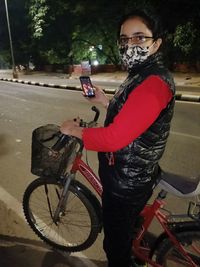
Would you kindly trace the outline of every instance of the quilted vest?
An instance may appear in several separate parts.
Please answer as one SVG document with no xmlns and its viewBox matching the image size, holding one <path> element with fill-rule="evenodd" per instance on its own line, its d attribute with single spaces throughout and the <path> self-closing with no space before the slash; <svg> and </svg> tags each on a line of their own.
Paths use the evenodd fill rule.
<svg viewBox="0 0 200 267">
<path fill-rule="evenodd" d="M 113 194 L 123 197 L 129 197 L 136 188 L 146 186 L 155 181 L 155 170 L 158 166 L 158 162 L 163 155 L 170 130 L 170 123 L 173 115 L 173 111 L 175 100 L 175 87 L 172 76 L 162 63 L 162 56 L 160 53 L 156 53 L 148 58 L 148 59 L 136 68 L 130 70 L 126 80 L 121 85 L 110 102 L 107 113 L 104 125 L 107 126 L 113 122 L 114 117 L 118 114 L 129 95 L 135 88 L 151 75 L 159 76 L 162 80 L 168 84 L 171 91 L 172 91 L 173 97 L 168 105 L 160 114 L 154 123 L 140 136 L 125 147 L 113 153 L 98 152 L 99 162 L 99 174 L 104 188 L 102 189 L 112 191 Z M 110 160 L 113 156 L 113 165 Z"/>
</svg>

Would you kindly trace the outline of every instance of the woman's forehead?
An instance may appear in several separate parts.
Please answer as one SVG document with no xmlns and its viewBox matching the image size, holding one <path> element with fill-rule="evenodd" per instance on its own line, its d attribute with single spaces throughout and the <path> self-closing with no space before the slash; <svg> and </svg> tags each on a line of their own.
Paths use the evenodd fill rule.
<svg viewBox="0 0 200 267">
<path fill-rule="evenodd" d="M 121 26 L 120 35 L 124 35 L 122 34 L 128 35 L 145 34 L 145 35 L 148 34 L 148 35 L 152 33 L 151 31 L 143 21 L 142 19 L 138 17 L 133 17 L 135 18 L 130 18 L 125 21 Z"/>
</svg>

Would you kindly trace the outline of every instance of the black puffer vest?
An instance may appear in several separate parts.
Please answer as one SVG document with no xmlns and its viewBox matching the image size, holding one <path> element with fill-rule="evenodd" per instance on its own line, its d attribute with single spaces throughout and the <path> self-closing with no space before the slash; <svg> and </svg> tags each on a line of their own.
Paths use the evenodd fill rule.
<svg viewBox="0 0 200 267">
<path fill-rule="evenodd" d="M 102 181 L 104 191 L 108 191 L 115 195 L 126 198 L 130 198 L 136 190 L 143 188 L 154 183 L 155 177 L 155 169 L 157 169 L 158 163 L 164 151 L 169 133 L 170 129 L 170 124 L 173 114 L 173 110 L 175 99 L 173 96 L 173 98 L 168 105 L 160 114 L 156 121 L 140 136 L 128 145 L 125 147 L 113 153 L 104 153 L 102 152 L 98 153 L 99 161 L 99 174 Z M 106 126 L 113 122 L 114 117 L 118 114 L 129 95 L 135 88 L 151 75 L 157 75 L 168 84 L 174 96 L 175 92 L 175 88 L 173 80 L 168 70 L 163 66 L 161 54 L 158 53 L 151 56 L 143 63 L 129 72 L 127 79 L 121 85 L 110 102 L 107 112 L 105 123 L 104 125 Z M 112 155 L 114 158 L 114 164 L 110 164 L 109 159 Z"/>
</svg>

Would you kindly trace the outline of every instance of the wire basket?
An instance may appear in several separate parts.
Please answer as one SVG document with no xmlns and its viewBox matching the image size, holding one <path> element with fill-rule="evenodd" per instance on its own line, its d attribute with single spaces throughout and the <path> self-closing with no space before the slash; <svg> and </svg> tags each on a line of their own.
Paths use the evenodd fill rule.
<svg viewBox="0 0 200 267">
<path fill-rule="evenodd" d="M 56 143 L 59 137 L 59 126 L 52 124 L 48 124 L 37 128 L 33 131 L 32 136 L 32 144 L 31 167 L 31 171 L 34 175 L 41 176 L 59 176 L 65 173 L 66 170 L 73 161 L 75 157 L 77 144 L 76 138 L 71 137 L 68 142 L 59 152 L 52 150 L 53 145 Z"/>
</svg>

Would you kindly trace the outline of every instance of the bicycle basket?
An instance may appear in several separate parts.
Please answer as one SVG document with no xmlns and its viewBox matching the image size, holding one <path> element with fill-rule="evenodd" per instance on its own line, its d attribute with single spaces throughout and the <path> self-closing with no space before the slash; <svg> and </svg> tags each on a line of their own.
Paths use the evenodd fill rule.
<svg viewBox="0 0 200 267">
<path fill-rule="evenodd" d="M 53 151 L 51 148 L 57 141 L 59 137 L 58 132 L 59 134 L 59 126 L 52 124 L 48 124 L 37 128 L 33 131 L 32 136 L 32 144 L 31 167 L 31 171 L 34 175 L 41 176 L 59 176 L 64 173 L 75 157 L 76 152 L 76 148 L 78 143 L 74 137 L 69 138 L 69 141 L 61 151 L 57 152 Z"/>
</svg>

